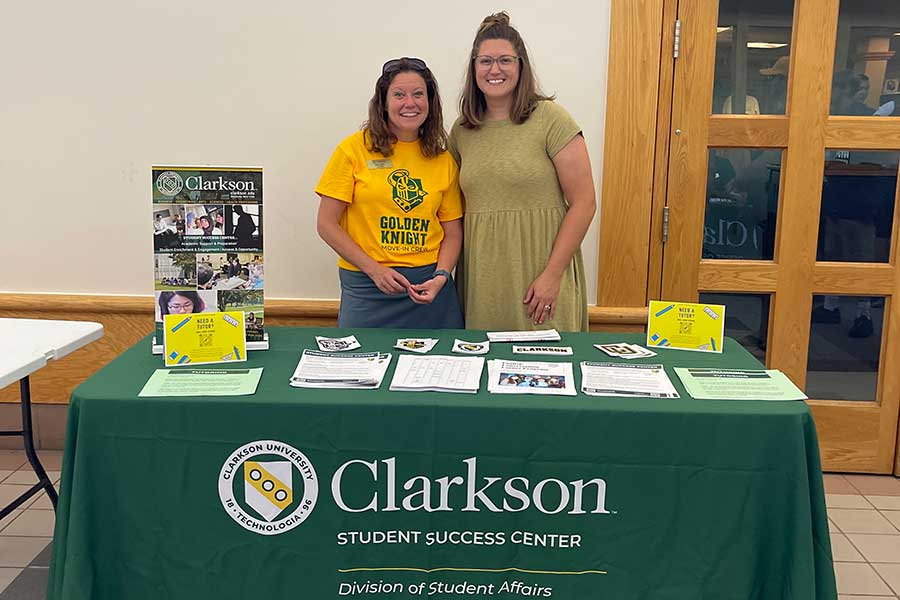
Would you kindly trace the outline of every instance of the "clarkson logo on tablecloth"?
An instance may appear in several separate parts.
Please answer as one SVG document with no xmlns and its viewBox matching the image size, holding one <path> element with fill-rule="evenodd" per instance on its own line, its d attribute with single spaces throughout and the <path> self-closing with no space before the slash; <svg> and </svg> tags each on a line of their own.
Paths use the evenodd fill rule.
<svg viewBox="0 0 900 600">
<path fill-rule="evenodd" d="M 331 490 L 334 503 L 341 511 L 351 513 L 408 511 L 443 512 L 481 512 L 498 513 L 534 510 L 544 514 L 589 515 L 616 513 L 606 508 L 607 484 L 603 478 L 580 479 L 565 481 L 552 477 L 536 481 L 520 476 L 506 478 L 478 473 L 478 457 L 463 459 L 459 471 L 435 478 L 414 474 L 401 483 L 398 473 L 396 456 L 380 460 L 351 459 L 338 466 L 331 479 Z M 262 535 L 275 535 L 294 529 L 311 514 L 318 496 L 318 479 L 312 464 L 302 452 L 285 443 L 271 440 L 260 440 L 243 445 L 228 456 L 219 475 L 219 497 L 226 511 L 242 527 Z M 352 502 L 346 497 L 345 488 L 354 490 Z"/>
<path fill-rule="evenodd" d="M 220 472 L 218 482 L 219 498 L 230 517 L 247 530 L 264 535 L 275 535 L 294 529 L 308 517 L 315 506 L 318 495 L 318 479 L 312 464 L 304 454 L 288 444 L 272 440 L 261 440 L 245 444 L 230 454 Z"/>
</svg>

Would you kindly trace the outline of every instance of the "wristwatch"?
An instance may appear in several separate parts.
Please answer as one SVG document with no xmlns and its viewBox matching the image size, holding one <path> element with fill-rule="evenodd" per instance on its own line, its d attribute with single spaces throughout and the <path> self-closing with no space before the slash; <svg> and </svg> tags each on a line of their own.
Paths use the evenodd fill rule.
<svg viewBox="0 0 900 600">
<path fill-rule="evenodd" d="M 453 280 L 451 274 L 447 271 L 443 269 L 438 269 L 434 271 L 432 278 L 434 278 L 438 276 L 443 276 L 449 281 Z"/>
</svg>

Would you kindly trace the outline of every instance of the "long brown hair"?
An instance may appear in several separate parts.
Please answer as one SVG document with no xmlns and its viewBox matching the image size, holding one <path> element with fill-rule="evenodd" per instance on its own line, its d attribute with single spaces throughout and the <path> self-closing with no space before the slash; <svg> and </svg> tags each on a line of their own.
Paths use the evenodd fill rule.
<svg viewBox="0 0 900 600">
<path fill-rule="evenodd" d="M 494 39 L 506 40 L 511 43 L 520 60 L 519 64 L 520 72 L 510 113 L 510 120 L 517 125 L 526 121 L 534 110 L 538 102 L 544 100 L 553 100 L 554 96 L 546 96 L 540 90 L 530 62 L 525 44 L 517 30 L 511 26 L 508 13 L 504 11 L 487 16 L 482 22 L 472 44 L 464 87 L 460 99 L 460 110 L 463 126 L 470 129 L 477 129 L 483 124 L 486 107 L 486 99 L 476 83 L 475 72 L 475 58 L 483 41 Z"/>
<path fill-rule="evenodd" d="M 443 126 L 442 108 L 437 83 L 431 71 L 426 67 L 422 68 L 405 57 L 398 60 L 396 68 L 384 71 L 375 83 L 375 90 L 368 107 L 368 119 L 362 127 L 367 148 L 371 151 L 376 151 L 387 157 L 393 155 L 393 146 L 398 140 L 391 131 L 387 111 L 387 92 L 394 78 L 400 73 L 411 72 L 420 75 L 425 81 L 429 105 L 428 116 L 419 130 L 419 143 L 424 156 L 430 158 L 437 156 L 446 151 L 448 139 Z M 425 64 L 420 59 L 418 63 Z"/>
</svg>

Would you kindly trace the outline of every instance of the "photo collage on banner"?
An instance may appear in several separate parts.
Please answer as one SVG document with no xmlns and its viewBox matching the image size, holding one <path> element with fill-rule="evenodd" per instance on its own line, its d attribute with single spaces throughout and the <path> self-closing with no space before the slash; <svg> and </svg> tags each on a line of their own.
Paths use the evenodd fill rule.
<svg viewBox="0 0 900 600">
<path fill-rule="evenodd" d="M 153 166 L 152 171 L 152 217 L 154 253 L 154 286 L 156 302 L 156 344 L 162 344 L 162 323 L 164 314 L 228 311 L 244 311 L 247 343 L 260 342 L 265 338 L 264 321 L 263 186 L 262 168 L 194 167 L 175 167 Z"/>
</svg>

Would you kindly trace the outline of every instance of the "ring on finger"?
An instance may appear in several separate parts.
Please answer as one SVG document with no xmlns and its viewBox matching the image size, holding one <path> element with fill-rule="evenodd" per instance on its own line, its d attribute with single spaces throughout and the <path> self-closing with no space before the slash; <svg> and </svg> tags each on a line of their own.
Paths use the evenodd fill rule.
<svg viewBox="0 0 900 600">
<path fill-rule="evenodd" d="M 547 304 L 544 306 L 544 310 L 548 311 L 551 310 L 552 306 L 553 305 Z"/>
</svg>

